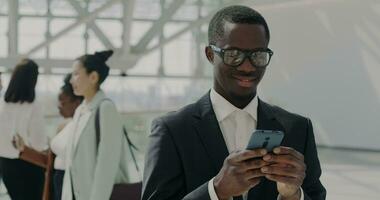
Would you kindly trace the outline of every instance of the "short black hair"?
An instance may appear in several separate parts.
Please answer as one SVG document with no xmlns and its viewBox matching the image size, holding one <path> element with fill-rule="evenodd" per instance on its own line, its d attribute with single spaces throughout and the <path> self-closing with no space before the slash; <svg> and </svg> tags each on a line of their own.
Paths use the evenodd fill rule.
<svg viewBox="0 0 380 200">
<path fill-rule="evenodd" d="M 32 60 L 27 58 L 21 60 L 16 66 L 13 72 L 7 89 L 4 98 L 6 103 L 22 103 L 27 102 L 32 103 L 35 98 L 35 87 L 37 82 L 38 74 L 38 65 Z"/>
<path fill-rule="evenodd" d="M 107 51 L 95 52 L 95 54 L 86 54 L 76 59 L 77 60 L 81 62 L 86 70 L 87 73 L 90 73 L 94 71 L 98 73 L 99 77 L 99 80 L 98 85 L 100 85 L 107 77 L 109 73 L 109 67 L 106 63 L 107 60 L 112 56 L 113 52 L 112 50 L 105 50 Z"/>
<path fill-rule="evenodd" d="M 83 96 L 78 96 L 74 94 L 73 88 L 70 82 L 70 81 L 72 74 L 70 73 L 66 75 L 64 79 L 64 84 L 61 88 L 62 93 L 63 93 L 71 98 L 72 101 L 80 100 L 78 101 L 82 102 L 84 98 Z"/>
<path fill-rule="evenodd" d="M 264 18 L 260 13 L 253 9 L 249 7 L 238 5 L 229 6 L 222 9 L 217 12 L 213 17 L 210 22 L 208 30 L 208 40 L 209 44 L 214 44 L 224 36 L 224 31 L 225 23 L 228 22 L 238 24 L 255 24 L 264 26 L 266 32 L 266 36 L 269 43 L 270 36 L 270 32 L 267 24 Z"/>
</svg>

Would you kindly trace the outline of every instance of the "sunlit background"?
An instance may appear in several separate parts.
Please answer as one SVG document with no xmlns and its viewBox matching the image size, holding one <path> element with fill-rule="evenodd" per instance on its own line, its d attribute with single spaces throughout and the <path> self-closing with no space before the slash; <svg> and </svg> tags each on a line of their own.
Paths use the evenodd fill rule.
<svg viewBox="0 0 380 200">
<path fill-rule="evenodd" d="M 116 52 L 109 62 L 111 74 L 102 87 L 116 103 L 124 118 L 132 139 L 139 147 L 139 161 L 142 165 L 152 119 L 169 111 L 175 110 L 196 100 L 208 91 L 212 84 L 212 67 L 204 56 L 204 48 L 207 43 L 207 29 L 210 18 L 219 9 L 227 5 L 242 4 L 250 6 L 262 13 L 267 20 L 271 31 L 270 48 L 275 52 L 259 90 L 259 96 L 266 101 L 311 118 L 313 123 L 324 173 L 322 179 L 328 190 L 328 199 L 378 199 L 380 186 L 380 93 L 380 1 L 372 0 L 233 0 L 227 1 L 217 0 L 0 0 L 0 69 L 5 89 L 8 84 L 10 73 L 21 57 L 31 57 L 41 66 L 37 89 L 38 100 L 44 103 L 47 123 L 46 128 L 48 134 L 53 137 L 57 126 L 62 120 L 59 116 L 57 107 L 57 95 L 65 74 L 70 72 L 73 60 L 83 54 L 111 48 Z"/>
</svg>

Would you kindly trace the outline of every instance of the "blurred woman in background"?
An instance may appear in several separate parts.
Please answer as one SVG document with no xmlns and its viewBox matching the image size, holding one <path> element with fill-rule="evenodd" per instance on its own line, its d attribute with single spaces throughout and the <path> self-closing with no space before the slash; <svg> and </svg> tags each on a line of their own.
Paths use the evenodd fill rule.
<svg viewBox="0 0 380 200">
<path fill-rule="evenodd" d="M 12 200 L 41 200 L 44 180 L 44 172 L 42 168 L 22 160 L 19 157 L 20 151 L 16 149 L 12 146 L 12 140 L 15 135 L 19 135 L 25 139 L 25 144 L 39 151 L 45 151 L 48 147 L 48 138 L 44 131 L 45 126 L 42 105 L 35 101 L 35 88 L 38 76 L 38 66 L 33 60 L 27 59 L 22 59 L 16 66 L 13 72 L 7 89 L 4 96 L 4 102 L 0 102 L 0 153 L 3 176 L 3 181 Z"/>
<path fill-rule="evenodd" d="M 69 122 L 71 121 L 77 107 L 82 103 L 83 97 L 84 96 L 78 96 L 74 94 L 73 88 L 70 82 L 71 77 L 71 73 L 65 76 L 64 81 L 64 85 L 61 87 L 60 92 L 58 95 L 58 109 L 60 114 L 65 120 L 58 128 L 58 132 Z"/>
<path fill-rule="evenodd" d="M 45 176 L 45 184 L 43 200 L 47 200 L 52 198 L 55 200 L 60 200 L 61 196 L 66 157 L 65 153 L 67 144 L 72 136 L 72 124 L 70 123 L 77 107 L 81 104 L 83 97 L 75 95 L 72 87 L 70 83 L 71 74 L 68 74 L 64 80 L 64 84 L 61 88 L 58 97 L 58 107 L 60 115 L 66 120 L 58 126 L 57 134 L 52 139 L 50 143 L 50 152 L 39 152 L 26 145 L 23 138 L 17 135 L 14 142 L 15 147 L 20 151 L 20 158 L 27 161 L 34 163 L 45 168 L 47 172 Z M 49 194 L 52 186 L 53 195 Z M 38 157 L 41 159 L 34 159 Z"/>
<path fill-rule="evenodd" d="M 82 103 L 83 97 L 75 95 L 73 91 L 72 85 L 70 83 L 71 73 L 64 78 L 64 84 L 61 89 L 59 96 L 58 95 L 59 103 L 58 108 L 61 115 L 66 119 L 58 128 L 58 134 L 51 140 L 50 147 L 55 156 L 54 163 L 53 180 L 53 184 L 54 200 L 61 200 L 62 186 L 65 167 L 66 153 L 66 147 L 72 136 L 72 124 L 71 122 L 75 112 L 76 108 Z"/>
<path fill-rule="evenodd" d="M 84 100 L 75 112 L 73 120 L 73 134 L 72 141 L 68 147 L 66 169 L 63 185 L 62 195 L 62 199 L 67 200 L 106 200 L 110 199 L 113 186 L 117 179 L 127 179 L 126 168 L 121 161 L 127 146 L 123 131 L 121 117 L 112 101 L 106 97 L 105 93 L 99 88 L 107 77 L 109 72 L 109 68 L 106 63 L 108 59 L 113 53 L 113 51 L 104 51 L 88 55 L 84 55 L 75 60 L 73 67 L 73 71 L 71 81 L 75 94 L 83 96 Z"/>
</svg>

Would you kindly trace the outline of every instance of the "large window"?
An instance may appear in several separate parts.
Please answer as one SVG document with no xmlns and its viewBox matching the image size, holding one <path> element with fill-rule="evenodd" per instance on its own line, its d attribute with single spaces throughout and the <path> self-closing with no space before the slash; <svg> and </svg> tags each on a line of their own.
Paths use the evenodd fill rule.
<svg viewBox="0 0 380 200">
<path fill-rule="evenodd" d="M 51 58 L 66 59 L 73 59 L 79 56 L 84 53 L 84 42 L 83 37 L 85 29 L 85 25 L 81 25 L 72 30 L 68 33 L 50 44 L 50 54 Z M 58 32 L 64 29 L 71 24 L 76 21 L 72 19 L 54 19 L 51 23 L 51 32 L 53 36 Z"/>
<path fill-rule="evenodd" d="M 5 27 L 8 27 L 8 17 L 0 17 L 0 27 L 3 27 L 1 28 L 0 29 L 0 43 L 2 47 L 0 47 L 0 57 L 4 57 L 8 56 L 8 39 L 7 34 L 8 28 Z"/>
<path fill-rule="evenodd" d="M 203 75 L 205 59 L 203 53 L 204 42 L 206 34 L 197 27 L 192 27 L 180 35 L 173 38 L 178 32 L 187 27 L 198 18 L 207 15 L 207 11 L 212 7 L 208 1 L 200 0 L 186 0 L 181 6 L 176 0 L 138 0 L 134 2 L 133 10 L 128 9 L 128 2 L 121 1 L 109 6 L 110 0 L 21 0 L 0 0 L 0 28 L 0 43 L 0 64 L 10 68 L 14 66 L 16 57 L 25 55 L 40 62 L 44 72 L 61 73 L 68 72 L 64 68 L 70 66 L 70 62 L 75 58 L 84 54 L 111 48 L 115 51 L 112 61 L 114 68 L 112 74 L 118 74 L 125 72 L 130 75 L 155 76 L 186 76 Z M 93 22 L 87 22 L 88 15 L 93 15 L 95 10 L 107 5 L 108 8 L 97 14 Z M 16 42 L 9 41 L 8 28 L 18 26 L 11 31 L 17 31 Z M 16 55 L 8 56 L 9 49 L 17 49 Z M 125 15 L 134 19 L 127 19 L 129 27 L 125 27 L 124 19 Z M 124 34 L 129 31 L 129 41 L 123 41 Z M 177 3 L 177 10 L 168 10 L 173 4 Z M 9 44 L 17 44 L 17 48 L 9 48 Z M 169 18 L 160 16 L 172 13 Z M 12 7 L 12 16 L 7 12 Z M 17 17 L 18 21 L 12 22 L 13 17 Z M 167 39 L 171 41 L 159 44 Z M 122 13 L 126 10 L 133 13 Z M 153 24 L 156 29 L 151 31 Z M 126 46 L 131 48 L 124 51 Z"/>
<path fill-rule="evenodd" d="M 19 20 L 18 29 L 19 30 L 18 45 L 19 52 L 22 54 L 26 53 L 30 50 L 35 46 L 45 41 L 46 25 L 46 21 L 48 21 L 44 18 L 32 18 L 24 17 Z M 46 48 L 43 48 L 38 51 L 35 52 L 32 56 L 35 58 L 41 58 L 46 57 Z"/>
</svg>

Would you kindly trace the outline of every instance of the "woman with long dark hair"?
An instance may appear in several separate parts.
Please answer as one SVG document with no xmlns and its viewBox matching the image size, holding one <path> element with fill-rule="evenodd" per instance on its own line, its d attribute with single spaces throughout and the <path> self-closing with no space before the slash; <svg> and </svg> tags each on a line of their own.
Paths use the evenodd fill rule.
<svg viewBox="0 0 380 200">
<path fill-rule="evenodd" d="M 83 97 L 75 95 L 72 87 L 70 83 L 71 74 L 65 75 L 64 84 L 60 90 L 58 97 L 58 107 L 60 115 L 66 120 L 58 126 L 57 133 L 50 141 L 50 151 L 39 152 L 30 147 L 25 144 L 24 140 L 21 136 L 17 135 L 14 141 L 14 145 L 20 152 L 20 159 L 28 161 L 45 168 L 45 180 L 43 198 L 42 200 L 54 199 L 55 200 L 61 200 L 62 186 L 65 167 L 66 155 L 66 146 L 72 136 L 72 118 L 77 107 L 81 104 Z"/>
<path fill-rule="evenodd" d="M 40 167 L 19 159 L 20 151 L 12 146 L 12 140 L 15 135 L 19 135 L 24 138 L 27 145 L 38 151 L 45 151 L 48 147 L 48 142 L 47 137 L 44 132 L 44 122 L 42 109 L 42 105 L 35 101 L 35 88 L 38 76 L 38 66 L 33 60 L 27 59 L 22 59 L 16 66 L 13 72 L 7 89 L 4 96 L 4 101 L 0 105 L 0 153 L 3 176 L 3 181 L 12 200 L 41 200 L 44 180 L 44 170 Z"/>
</svg>

